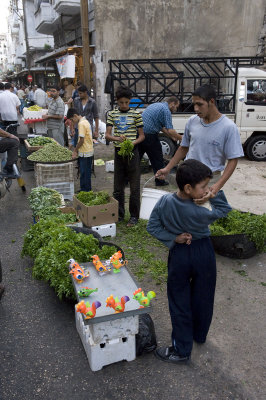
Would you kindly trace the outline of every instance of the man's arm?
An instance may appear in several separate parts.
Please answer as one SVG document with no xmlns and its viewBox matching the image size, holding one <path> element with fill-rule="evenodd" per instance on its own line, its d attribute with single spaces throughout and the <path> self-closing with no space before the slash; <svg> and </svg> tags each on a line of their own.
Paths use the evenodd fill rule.
<svg viewBox="0 0 266 400">
<path fill-rule="evenodd" d="M 157 178 L 161 179 L 165 179 L 165 178 L 171 170 L 174 167 L 182 160 L 184 159 L 188 151 L 188 147 L 186 147 L 180 146 L 173 157 L 170 161 L 165 168 L 158 170 L 155 176 Z"/>
<path fill-rule="evenodd" d="M 238 158 L 234 158 L 236 159 L 232 159 L 228 160 L 227 164 L 221 177 L 216 183 L 212 185 L 210 189 L 215 196 L 218 192 L 224 185 L 231 176 L 233 173 L 236 167 L 238 162 Z"/>
<path fill-rule="evenodd" d="M 178 133 L 175 129 L 168 129 L 164 127 L 161 129 L 164 134 L 172 139 L 172 140 L 177 141 L 177 140 L 181 141 L 182 139 L 182 135 Z"/>
<path fill-rule="evenodd" d="M 95 123 L 95 128 L 94 135 L 92 135 L 96 138 L 98 138 L 99 134 L 99 119 L 98 117 L 94 119 Z"/>
<path fill-rule="evenodd" d="M 3 130 L 4 129 L 0 129 L 0 137 L 12 139 L 15 139 L 19 141 L 19 138 L 16 136 Z"/>
<path fill-rule="evenodd" d="M 133 141 L 134 146 L 140 143 L 145 139 L 144 132 L 142 127 L 138 128 L 138 137 L 137 139 Z"/>
</svg>

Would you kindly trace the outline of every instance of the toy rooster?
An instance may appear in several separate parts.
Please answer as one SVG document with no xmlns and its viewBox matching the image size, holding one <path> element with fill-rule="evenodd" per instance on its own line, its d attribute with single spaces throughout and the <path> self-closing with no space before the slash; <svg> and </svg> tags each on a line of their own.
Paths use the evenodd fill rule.
<svg viewBox="0 0 266 400">
<path fill-rule="evenodd" d="M 81 302 L 79 302 L 76 306 L 76 311 L 81 313 L 84 314 L 86 320 L 87 319 L 91 319 L 95 317 L 97 308 L 101 307 L 101 303 L 98 301 L 93 302 L 91 306 L 89 302 L 87 302 L 85 303 L 83 299 Z"/>
<path fill-rule="evenodd" d="M 109 307 L 114 309 L 116 313 L 119 313 L 124 311 L 125 307 L 125 303 L 129 301 L 131 299 L 127 296 L 125 296 L 121 297 L 121 301 L 119 303 L 119 298 L 117 297 L 114 298 L 112 294 L 111 296 L 108 297 L 106 301 L 106 307 Z"/>
<path fill-rule="evenodd" d="M 127 260 L 123 260 L 121 251 L 120 250 L 115 253 L 114 253 L 110 259 L 110 263 L 111 263 L 114 269 L 113 273 L 119 273 L 121 267 L 126 265 L 128 262 Z"/>
<path fill-rule="evenodd" d="M 93 293 L 98 291 L 98 288 L 94 289 L 86 287 L 82 288 L 79 292 L 78 290 L 78 296 L 81 297 L 87 297 L 91 295 Z"/>
<path fill-rule="evenodd" d="M 67 262 L 69 266 L 69 273 L 73 275 L 74 279 L 79 283 L 80 283 L 86 278 L 90 276 L 89 272 L 85 273 L 84 269 L 73 259 L 69 259 Z"/>
<path fill-rule="evenodd" d="M 140 308 L 148 307 L 152 298 L 156 297 L 156 296 L 155 292 L 151 291 L 148 292 L 146 297 L 144 294 L 144 290 L 143 292 L 141 288 L 138 288 L 133 294 L 133 299 L 137 300 L 139 302 L 140 306 Z"/>
<path fill-rule="evenodd" d="M 92 255 L 93 263 L 96 269 L 99 273 L 101 275 L 102 275 L 106 273 L 111 271 L 111 267 L 103 264 L 102 263 L 100 260 L 98 255 Z"/>
</svg>

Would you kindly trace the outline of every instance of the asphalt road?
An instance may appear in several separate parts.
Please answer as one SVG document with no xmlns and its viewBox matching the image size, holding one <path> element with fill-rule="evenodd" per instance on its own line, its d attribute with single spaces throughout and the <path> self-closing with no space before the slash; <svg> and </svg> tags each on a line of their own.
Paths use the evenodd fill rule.
<svg viewBox="0 0 266 400">
<path fill-rule="evenodd" d="M 81 342 L 75 327 L 74 308 L 73 303 L 59 301 L 54 292 L 46 283 L 32 279 L 31 272 L 32 261 L 28 259 L 21 259 L 20 254 L 23 241 L 23 235 L 33 221 L 27 199 L 30 189 L 34 185 L 33 172 L 25 172 L 24 176 L 27 184 L 27 194 L 23 193 L 15 181 L 12 186 L 10 193 L 0 200 L 0 213 L 1 257 L 3 269 L 3 281 L 6 287 L 6 291 L 0 303 L 0 400 L 89 400 L 146 400 L 162 399 L 175 400 L 179 399 L 200 400 L 254 400 L 263 400 L 263 389 L 259 388 L 252 395 L 252 390 L 239 380 L 231 369 L 230 362 L 226 365 L 221 349 L 227 345 L 219 345 L 219 337 L 223 336 L 224 328 L 221 324 L 220 332 L 215 326 L 219 323 L 214 321 L 215 333 L 219 333 L 217 341 L 211 341 L 203 350 L 200 346 L 193 348 L 194 356 L 188 365 L 173 365 L 161 362 L 155 358 L 153 354 L 144 355 L 131 362 L 125 361 L 109 365 L 97 372 L 91 371 Z M 157 314 L 156 323 L 162 341 L 170 332 L 169 320 Z M 220 313 L 219 308 L 222 295 L 218 293 L 217 312 L 220 318 L 223 314 L 226 321 L 226 310 Z M 256 360 L 252 360 L 251 366 L 256 365 Z M 242 365 L 244 369 L 248 365 Z"/>
</svg>

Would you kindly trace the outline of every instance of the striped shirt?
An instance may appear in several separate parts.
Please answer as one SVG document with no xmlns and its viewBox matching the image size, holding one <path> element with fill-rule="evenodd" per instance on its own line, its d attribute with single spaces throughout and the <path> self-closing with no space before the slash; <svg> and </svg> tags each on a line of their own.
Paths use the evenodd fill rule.
<svg viewBox="0 0 266 400">
<path fill-rule="evenodd" d="M 144 127 L 144 134 L 158 134 L 161 130 L 163 128 L 169 129 L 173 129 L 172 120 L 172 116 L 167 102 L 160 103 L 155 103 L 150 105 L 143 111 L 142 115 Z"/>
<path fill-rule="evenodd" d="M 133 109 L 130 109 L 124 112 L 118 109 L 114 109 L 108 113 L 107 121 L 106 125 L 114 127 L 114 136 L 125 135 L 127 139 L 133 141 L 137 139 L 138 133 L 138 128 L 143 128 L 143 123 L 141 114 L 137 111 Z M 118 142 L 114 142 L 114 147 L 120 147 L 122 143 Z"/>
<path fill-rule="evenodd" d="M 55 129 L 60 128 L 63 124 L 64 112 L 65 106 L 63 101 L 61 97 L 59 95 L 56 99 L 52 99 L 48 107 L 48 115 L 61 115 L 63 116 L 62 119 L 56 119 L 52 118 L 47 120 L 47 128 L 50 129 Z"/>
</svg>

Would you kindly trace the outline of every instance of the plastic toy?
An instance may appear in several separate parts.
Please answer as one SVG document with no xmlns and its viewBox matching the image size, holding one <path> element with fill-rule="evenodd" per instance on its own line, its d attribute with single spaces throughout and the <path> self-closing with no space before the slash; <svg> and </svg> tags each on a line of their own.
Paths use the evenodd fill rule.
<svg viewBox="0 0 266 400">
<path fill-rule="evenodd" d="M 150 304 L 151 299 L 156 297 L 156 296 L 155 292 L 151 291 L 148 292 L 146 297 L 145 298 L 144 291 L 140 288 L 138 288 L 133 294 L 133 299 L 137 300 L 139 302 L 140 306 L 140 308 L 148 307 Z"/>
<path fill-rule="evenodd" d="M 106 301 L 106 307 L 109 307 L 114 309 L 116 313 L 119 313 L 124 311 L 125 307 L 125 303 L 129 301 L 131 299 L 127 296 L 125 296 L 121 297 L 121 301 L 119 303 L 119 298 L 117 297 L 114 298 L 112 294 L 111 296 L 108 297 Z"/>
<path fill-rule="evenodd" d="M 86 287 L 82 288 L 79 292 L 78 290 L 78 296 L 81 297 L 88 297 L 93 293 L 98 291 L 98 288 L 94 289 Z"/>
<path fill-rule="evenodd" d="M 92 255 L 93 263 L 96 269 L 99 273 L 100 275 L 104 275 L 106 273 L 111 272 L 111 267 L 107 265 L 104 265 L 100 260 L 98 255 Z"/>
<path fill-rule="evenodd" d="M 110 259 L 110 263 L 111 263 L 114 269 L 113 273 L 119 273 L 121 267 L 127 265 L 128 263 L 128 261 L 127 260 L 123 260 L 121 251 L 119 250 L 118 252 L 114 253 Z"/>
<path fill-rule="evenodd" d="M 69 269 L 70 269 L 69 273 L 73 275 L 74 279 L 79 283 L 80 283 L 86 278 L 90 276 L 89 272 L 85 273 L 84 269 L 73 259 L 69 259 L 67 262 L 69 265 Z"/>
<path fill-rule="evenodd" d="M 81 302 L 79 302 L 76 306 L 76 311 L 81 313 L 84 314 L 86 320 L 87 319 L 91 319 L 95 317 L 97 308 L 101 307 L 101 303 L 98 301 L 93 302 L 91 306 L 89 302 L 87 302 L 85 303 L 83 299 Z"/>
</svg>

